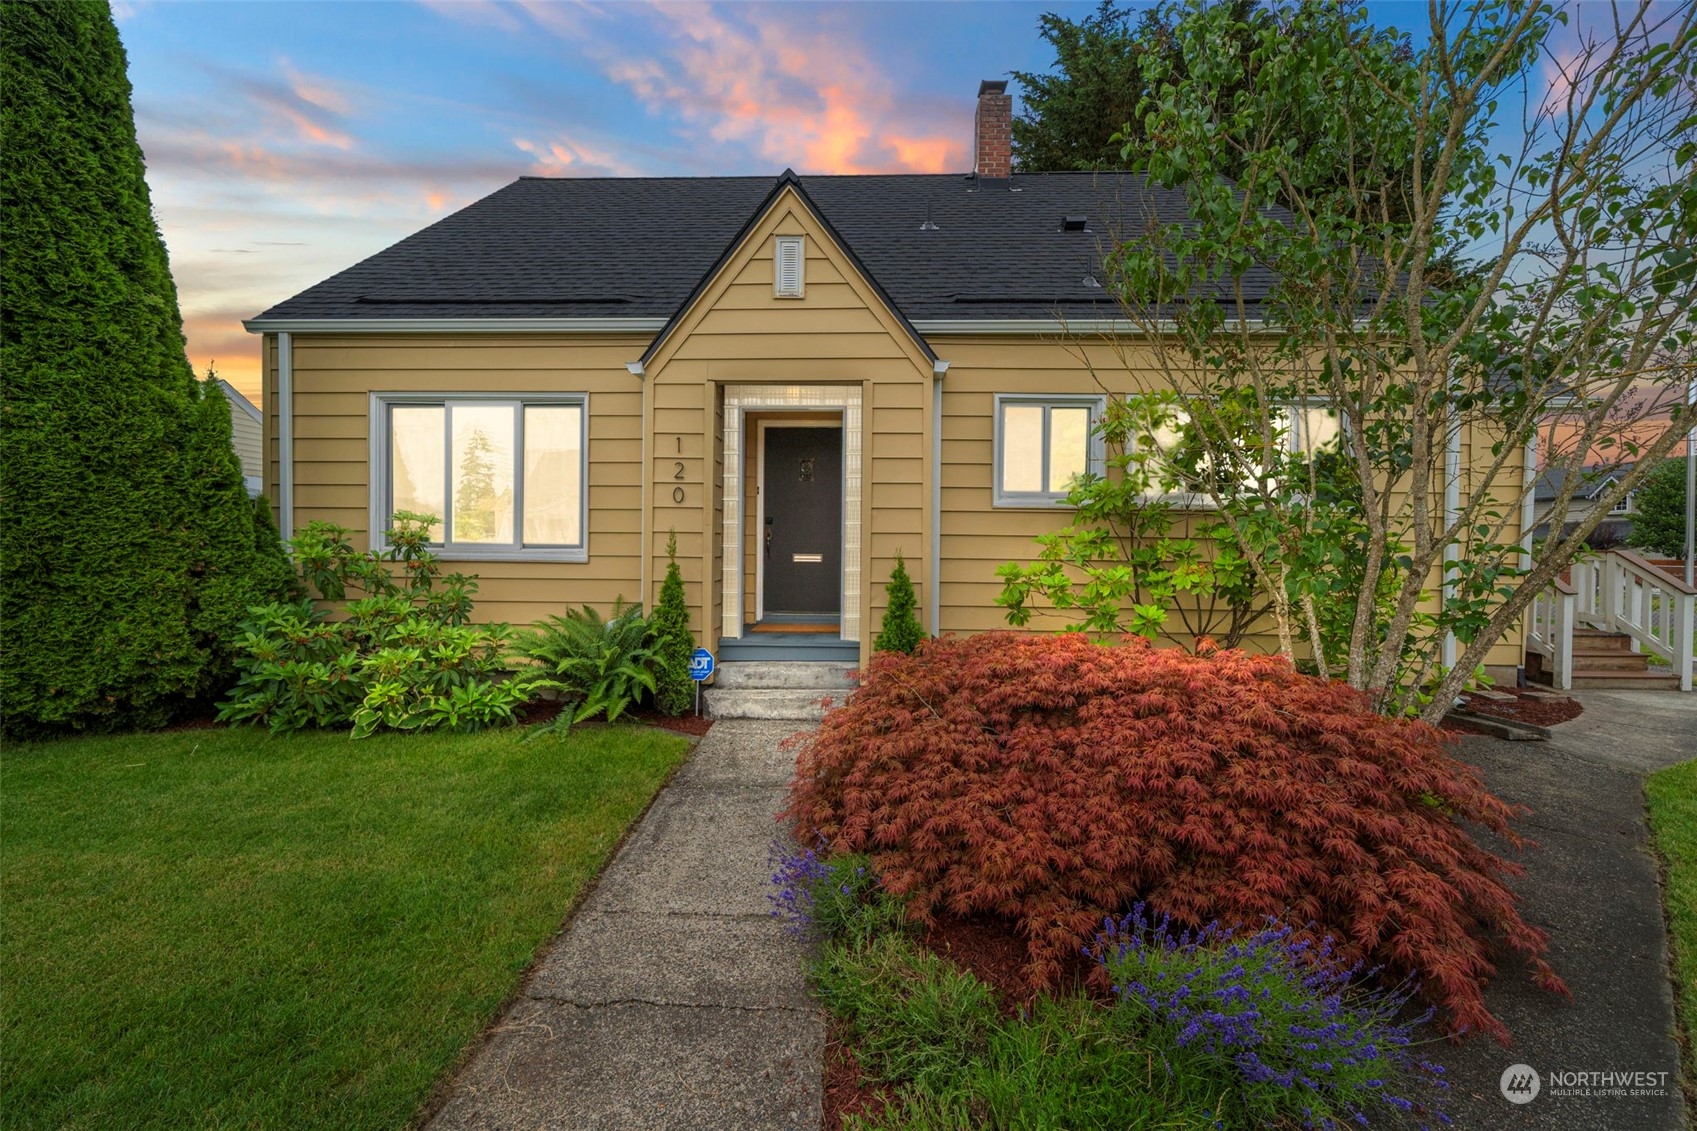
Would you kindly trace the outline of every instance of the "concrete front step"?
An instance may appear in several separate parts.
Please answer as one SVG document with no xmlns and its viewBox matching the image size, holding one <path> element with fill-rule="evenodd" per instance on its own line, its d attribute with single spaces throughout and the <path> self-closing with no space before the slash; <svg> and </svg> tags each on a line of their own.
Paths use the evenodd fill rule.
<svg viewBox="0 0 1697 1131">
<path fill-rule="evenodd" d="M 710 688 L 704 692 L 703 700 L 708 716 L 715 719 L 733 719 L 819 721 L 827 712 L 826 699 L 834 706 L 842 704 L 850 693 L 849 689 L 819 688 L 800 690 L 741 688 Z"/>
<path fill-rule="evenodd" d="M 719 689 L 811 690 L 848 690 L 857 685 L 850 676 L 856 664 L 801 661 L 736 661 L 722 663 L 716 668 L 713 687 Z"/>
</svg>

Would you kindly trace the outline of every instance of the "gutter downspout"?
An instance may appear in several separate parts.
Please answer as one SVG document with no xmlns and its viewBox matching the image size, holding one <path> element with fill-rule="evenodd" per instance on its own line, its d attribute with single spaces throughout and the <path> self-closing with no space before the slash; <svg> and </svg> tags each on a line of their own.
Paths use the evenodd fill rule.
<svg viewBox="0 0 1697 1131">
<path fill-rule="evenodd" d="M 1523 494 L 1520 517 L 1522 550 L 1519 556 L 1519 564 L 1523 573 L 1531 570 L 1533 562 L 1532 550 L 1534 539 L 1533 532 L 1536 521 L 1535 487 L 1538 476 L 1538 446 L 1536 432 L 1526 443 L 1523 458 Z M 1517 687 L 1527 686 L 1524 661 L 1525 647 L 1530 635 L 1526 627 L 1530 623 L 1531 611 L 1530 605 L 1522 624 L 1522 644 L 1520 650 L 1523 662 L 1517 666 Z"/>
<path fill-rule="evenodd" d="M 1686 446 L 1685 532 L 1684 547 L 1684 582 L 1689 587 L 1694 586 L 1694 571 L 1697 567 L 1697 521 L 1697 422 L 1694 422 L 1687 435 Z M 1697 410 L 1697 379 L 1688 383 L 1687 392 L 1687 410 Z"/>
<path fill-rule="evenodd" d="M 651 513 L 649 503 L 652 475 L 649 459 L 649 448 L 651 425 L 649 414 L 649 384 L 643 363 L 639 361 L 625 363 L 627 371 L 641 382 L 641 436 L 640 440 L 641 476 L 639 483 L 639 537 L 640 541 L 639 564 L 639 604 L 648 614 L 653 612 L 649 582 L 649 569 L 653 546 L 650 530 Z"/>
<path fill-rule="evenodd" d="M 950 365 L 948 361 L 939 360 L 933 363 L 933 384 L 930 552 L 927 600 L 929 628 L 931 636 L 941 636 L 940 614 L 941 606 L 941 530 L 940 526 L 942 487 L 941 482 L 942 461 L 943 379 Z"/>
<path fill-rule="evenodd" d="M 1460 508 L 1461 440 L 1459 420 L 1452 410 L 1446 436 L 1444 500 L 1444 525 L 1447 530 L 1458 519 Z M 1458 543 L 1451 539 L 1444 552 L 1445 567 L 1440 588 L 1442 599 L 1447 601 L 1453 594 L 1453 564 L 1459 561 L 1460 548 Z M 1446 632 L 1442 646 L 1442 662 L 1447 669 L 1454 669 L 1458 653 L 1457 640 L 1452 632 Z"/>
<path fill-rule="evenodd" d="M 294 533 L 293 496 L 292 341 L 290 332 L 278 332 L 277 338 L 278 406 L 278 453 L 279 472 L 278 495 L 279 525 L 283 541 L 287 545 Z"/>
</svg>

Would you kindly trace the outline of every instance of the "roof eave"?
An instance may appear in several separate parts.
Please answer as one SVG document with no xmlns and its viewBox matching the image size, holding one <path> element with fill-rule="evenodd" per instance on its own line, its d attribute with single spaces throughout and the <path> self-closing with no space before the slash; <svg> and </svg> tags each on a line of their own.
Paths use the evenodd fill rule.
<svg viewBox="0 0 1697 1131">
<path fill-rule="evenodd" d="M 249 333 L 291 332 L 296 333 L 496 333 L 529 332 L 598 334 L 654 334 L 666 326 L 668 319 L 655 317 L 607 317 L 585 318 L 555 317 L 492 318 L 478 317 L 386 318 L 299 318 L 261 316 L 242 321 Z"/>
</svg>

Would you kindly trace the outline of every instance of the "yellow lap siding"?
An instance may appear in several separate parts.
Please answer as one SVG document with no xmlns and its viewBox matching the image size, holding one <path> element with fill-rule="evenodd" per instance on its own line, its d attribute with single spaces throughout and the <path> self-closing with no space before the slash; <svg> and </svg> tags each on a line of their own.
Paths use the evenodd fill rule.
<svg viewBox="0 0 1697 1131">
<path fill-rule="evenodd" d="M 624 367 L 645 349 L 646 337 L 527 334 L 505 335 L 295 335 L 292 339 L 295 434 L 295 521 L 297 528 L 315 520 L 337 523 L 352 530 L 357 545 L 364 547 L 369 531 L 371 469 L 369 449 L 371 394 L 400 392 L 502 394 L 580 392 L 589 395 L 587 563 L 466 561 L 444 556 L 443 569 L 476 574 L 481 582 L 476 614 L 480 620 L 522 622 L 584 602 L 608 608 L 618 595 L 638 600 L 641 559 L 642 385 Z M 264 336 L 267 493 L 275 501 L 278 487 L 276 451 L 278 409 L 275 336 Z"/>
</svg>

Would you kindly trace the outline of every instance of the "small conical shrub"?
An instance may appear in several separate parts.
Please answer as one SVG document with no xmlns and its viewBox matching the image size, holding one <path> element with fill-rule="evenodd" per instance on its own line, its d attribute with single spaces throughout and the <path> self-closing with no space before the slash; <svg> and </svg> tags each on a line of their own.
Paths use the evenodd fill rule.
<svg viewBox="0 0 1697 1131">
<path fill-rule="evenodd" d="M 656 705 L 666 716 L 680 716 L 691 710 L 695 690 L 689 672 L 690 657 L 695 648 L 695 640 L 689 626 L 689 615 L 681 573 L 676 558 L 676 530 L 669 533 L 667 572 L 651 622 L 651 631 L 656 641 L 655 658 L 657 672 Z"/>
<path fill-rule="evenodd" d="M 874 642 L 874 651 L 912 653 L 926 636 L 915 614 L 916 595 L 902 556 L 899 550 L 890 580 L 886 585 L 887 605 L 880 632 Z"/>
</svg>

